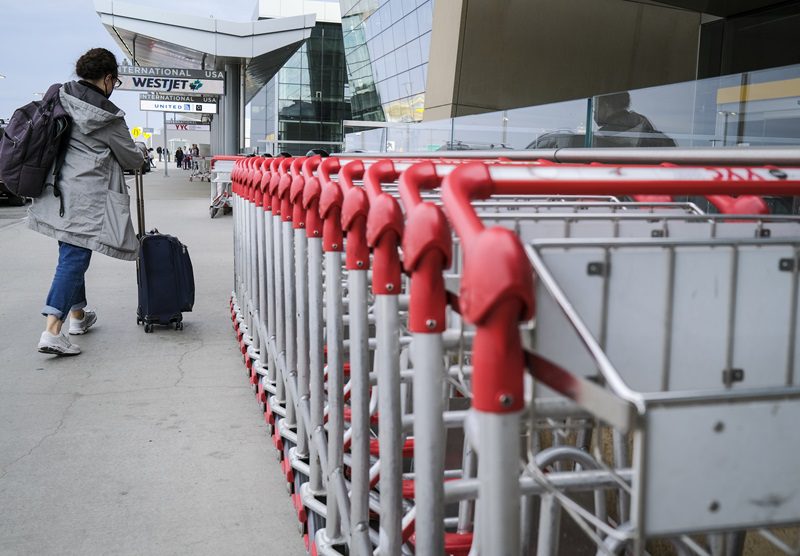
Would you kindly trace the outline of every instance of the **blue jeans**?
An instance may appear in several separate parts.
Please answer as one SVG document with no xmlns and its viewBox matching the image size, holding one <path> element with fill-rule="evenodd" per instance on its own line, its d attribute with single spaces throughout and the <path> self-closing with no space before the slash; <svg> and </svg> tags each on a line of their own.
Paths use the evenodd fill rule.
<svg viewBox="0 0 800 556">
<path fill-rule="evenodd" d="M 92 251 L 88 249 L 59 241 L 59 260 L 45 306 L 41 311 L 44 316 L 52 315 L 63 321 L 69 312 L 83 309 L 87 305 L 86 301 L 85 284 L 84 276 L 89 266 Z"/>
</svg>

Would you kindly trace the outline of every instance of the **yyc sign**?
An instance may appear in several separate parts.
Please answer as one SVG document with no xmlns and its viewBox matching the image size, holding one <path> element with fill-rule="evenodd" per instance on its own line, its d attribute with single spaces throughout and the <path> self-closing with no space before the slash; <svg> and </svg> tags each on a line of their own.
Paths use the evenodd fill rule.
<svg viewBox="0 0 800 556">
<path fill-rule="evenodd" d="M 172 124 L 171 129 L 178 131 L 209 131 L 211 127 L 207 124 Z"/>
</svg>

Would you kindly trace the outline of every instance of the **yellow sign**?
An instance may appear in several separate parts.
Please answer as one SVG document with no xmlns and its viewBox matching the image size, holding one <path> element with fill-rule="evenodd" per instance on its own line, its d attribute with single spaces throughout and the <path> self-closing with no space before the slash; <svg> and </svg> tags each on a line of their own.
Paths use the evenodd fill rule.
<svg viewBox="0 0 800 556">
<path fill-rule="evenodd" d="M 145 139 L 149 139 L 153 136 L 152 135 L 151 133 L 144 133 L 144 135 L 143 135 Z"/>
<path fill-rule="evenodd" d="M 721 88 L 717 93 L 717 104 L 726 104 L 733 103 L 775 99 L 800 96 L 800 78 L 785 80 Z"/>
<path fill-rule="evenodd" d="M 135 128 L 131 129 L 131 134 L 134 138 L 138 138 L 143 133 L 143 129 L 140 127 L 133 127 Z"/>
</svg>

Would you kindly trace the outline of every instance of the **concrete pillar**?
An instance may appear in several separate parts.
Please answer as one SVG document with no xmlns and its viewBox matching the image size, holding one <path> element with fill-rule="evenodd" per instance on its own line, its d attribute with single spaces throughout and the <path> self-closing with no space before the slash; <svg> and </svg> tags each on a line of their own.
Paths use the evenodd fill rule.
<svg viewBox="0 0 800 556">
<path fill-rule="evenodd" d="M 210 127 L 211 145 L 211 150 L 213 155 L 225 154 L 224 143 L 222 135 L 222 105 L 219 108 L 219 113 L 213 117 Z"/>
<path fill-rule="evenodd" d="M 242 65 L 239 63 L 227 63 L 225 66 L 226 77 L 225 82 L 225 94 L 223 98 L 222 109 L 222 121 L 224 140 L 223 139 L 224 154 L 234 155 L 239 153 L 241 132 L 240 106 L 244 99 L 241 93 L 241 87 Z"/>
</svg>

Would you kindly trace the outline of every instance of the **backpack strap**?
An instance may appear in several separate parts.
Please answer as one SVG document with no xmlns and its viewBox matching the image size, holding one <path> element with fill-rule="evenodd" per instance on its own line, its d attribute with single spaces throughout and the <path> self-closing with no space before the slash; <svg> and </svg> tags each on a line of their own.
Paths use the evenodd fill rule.
<svg viewBox="0 0 800 556">
<path fill-rule="evenodd" d="M 60 177 L 60 172 L 65 159 L 69 137 L 68 131 L 71 125 L 71 118 L 61 106 L 57 96 L 60 92 L 61 84 L 55 84 L 50 87 L 47 95 L 53 97 L 57 104 L 54 110 L 58 115 L 55 120 L 56 130 L 56 138 L 58 142 L 58 150 L 53 170 L 53 188 L 54 196 L 59 198 L 59 216 L 63 218 L 65 211 L 63 197 L 58 186 L 58 181 Z"/>
</svg>

